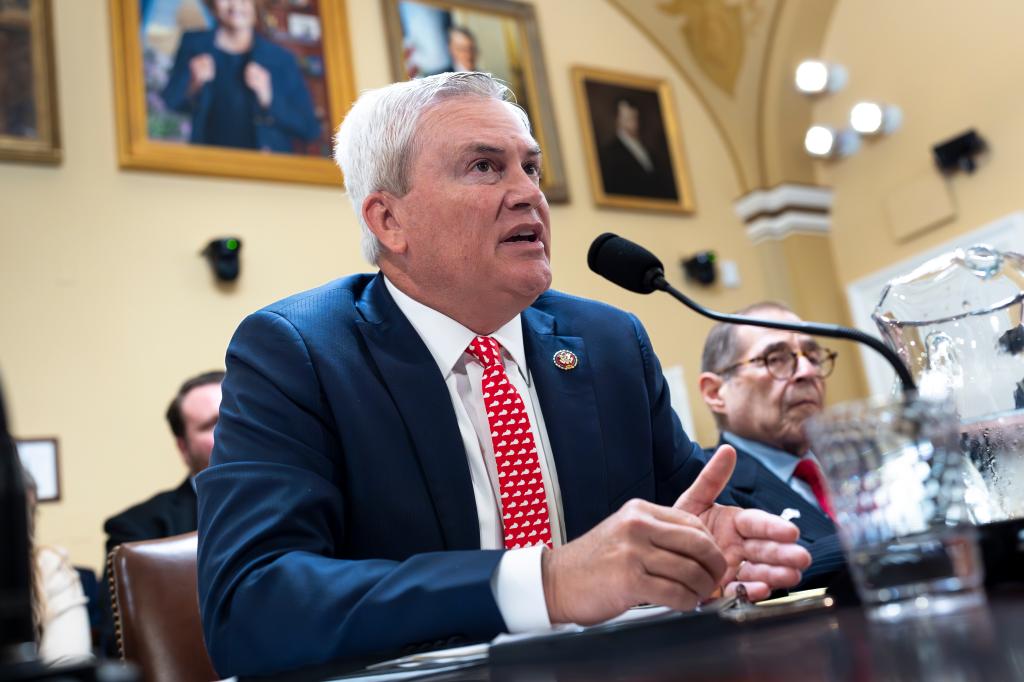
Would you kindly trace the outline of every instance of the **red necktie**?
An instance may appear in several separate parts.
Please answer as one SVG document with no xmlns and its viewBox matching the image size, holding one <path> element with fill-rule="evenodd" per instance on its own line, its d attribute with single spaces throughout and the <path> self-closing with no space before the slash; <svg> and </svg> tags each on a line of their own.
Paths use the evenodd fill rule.
<svg viewBox="0 0 1024 682">
<path fill-rule="evenodd" d="M 793 475 L 797 478 L 807 483 L 818 501 L 822 511 L 828 515 L 830 519 L 835 520 L 831 504 L 827 494 L 824 477 L 822 472 L 814 460 L 806 458 L 800 461 L 794 471 Z"/>
<path fill-rule="evenodd" d="M 529 418 L 520 394 L 509 380 L 500 357 L 500 346 L 492 337 L 477 336 L 466 350 L 483 365 L 482 389 L 497 467 L 501 500 L 505 548 L 512 549 L 527 547 L 542 543 L 552 547 L 547 498 Z"/>
</svg>

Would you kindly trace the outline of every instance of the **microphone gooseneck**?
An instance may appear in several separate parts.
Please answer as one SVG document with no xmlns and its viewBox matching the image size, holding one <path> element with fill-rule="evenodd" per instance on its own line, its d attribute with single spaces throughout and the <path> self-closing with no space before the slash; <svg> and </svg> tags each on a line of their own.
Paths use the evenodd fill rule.
<svg viewBox="0 0 1024 682">
<path fill-rule="evenodd" d="M 845 339 L 866 345 L 882 355 L 892 366 L 900 380 L 905 394 L 916 391 L 916 385 L 908 369 L 897 354 L 877 339 L 858 330 L 838 325 L 806 322 L 787 322 L 716 312 L 703 307 L 669 284 L 665 278 L 663 265 L 657 257 L 642 246 L 611 233 L 604 233 L 594 240 L 588 252 L 587 262 L 591 270 L 616 284 L 636 293 L 648 294 L 656 290 L 665 291 L 698 314 L 720 322 L 756 326 L 826 337 Z"/>
</svg>

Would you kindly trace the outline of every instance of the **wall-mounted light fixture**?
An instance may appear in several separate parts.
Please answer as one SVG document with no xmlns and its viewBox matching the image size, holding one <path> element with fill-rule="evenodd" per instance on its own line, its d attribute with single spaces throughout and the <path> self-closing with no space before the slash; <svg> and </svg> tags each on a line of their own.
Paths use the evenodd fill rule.
<svg viewBox="0 0 1024 682">
<path fill-rule="evenodd" d="M 881 136 L 892 132 L 898 128 L 902 121 L 902 112 L 898 107 L 871 101 L 860 101 L 851 108 L 849 119 L 849 128 L 841 128 L 825 125 L 814 125 L 806 131 L 803 148 L 813 157 L 834 159 L 847 156 L 858 151 L 861 145 L 860 136 Z M 847 78 L 846 69 L 840 65 L 817 60 L 805 60 L 799 64 L 795 72 L 795 82 L 798 90 L 809 95 L 817 95 L 835 92 L 845 85 Z"/>
<path fill-rule="evenodd" d="M 861 101 L 854 105 L 851 110 L 849 119 L 851 127 L 859 134 L 869 136 L 889 134 L 898 128 L 902 120 L 902 112 L 898 106 L 887 105 L 869 101 Z"/>
<path fill-rule="evenodd" d="M 805 135 L 804 147 L 808 154 L 818 158 L 838 158 L 847 156 L 857 151 L 860 146 L 860 139 L 856 132 L 848 129 L 836 129 L 832 127 L 821 125 L 814 125 L 808 129 Z"/>
<path fill-rule="evenodd" d="M 798 90 L 806 94 L 813 95 L 838 91 L 844 86 L 847 80 L 847 70 L 840 64 L 830 64 L 820 60 L 805 60 L 798 65 L 795 74 L 795 85 Z"/>
</svg>

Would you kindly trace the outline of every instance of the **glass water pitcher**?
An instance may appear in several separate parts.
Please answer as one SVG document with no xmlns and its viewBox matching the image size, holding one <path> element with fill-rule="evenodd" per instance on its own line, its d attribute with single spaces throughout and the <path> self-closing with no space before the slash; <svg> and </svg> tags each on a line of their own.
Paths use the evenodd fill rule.
<svg viewBox="0 0 1024 682">
<path fill-rule="evenodd" d="M 939 256 L 887 285 L 872 316 L 887 344 L 899 354 L 911 371 L 921 393 L 929 396 L 952 395 L 958 408 L 964 449 L 973 463 L 976 480 L 968 488 L 969 500 L 979 522 L 1024 518 L 1024 324 L 1024 256 L 978 245 Z"/>
</svg>

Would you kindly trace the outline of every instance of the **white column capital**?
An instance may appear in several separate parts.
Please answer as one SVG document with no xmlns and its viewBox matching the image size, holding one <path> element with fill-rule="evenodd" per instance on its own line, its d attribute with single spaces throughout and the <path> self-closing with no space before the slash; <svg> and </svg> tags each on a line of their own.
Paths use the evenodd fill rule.
<svg viewBox="0 0 1024 682">
<path fill-rule="evenodd" d="M 833 200 L 833 190 L 827 187 L 793 184 L 783 184 L 767 189 L 758 188 L 734 201 L 734 211 L 745 223 L 748 237 L 755 243 L 768 239 L 782 239 L 794 233 L 828 234 L 831 226 L 831 208 Z"/>
</svg>

